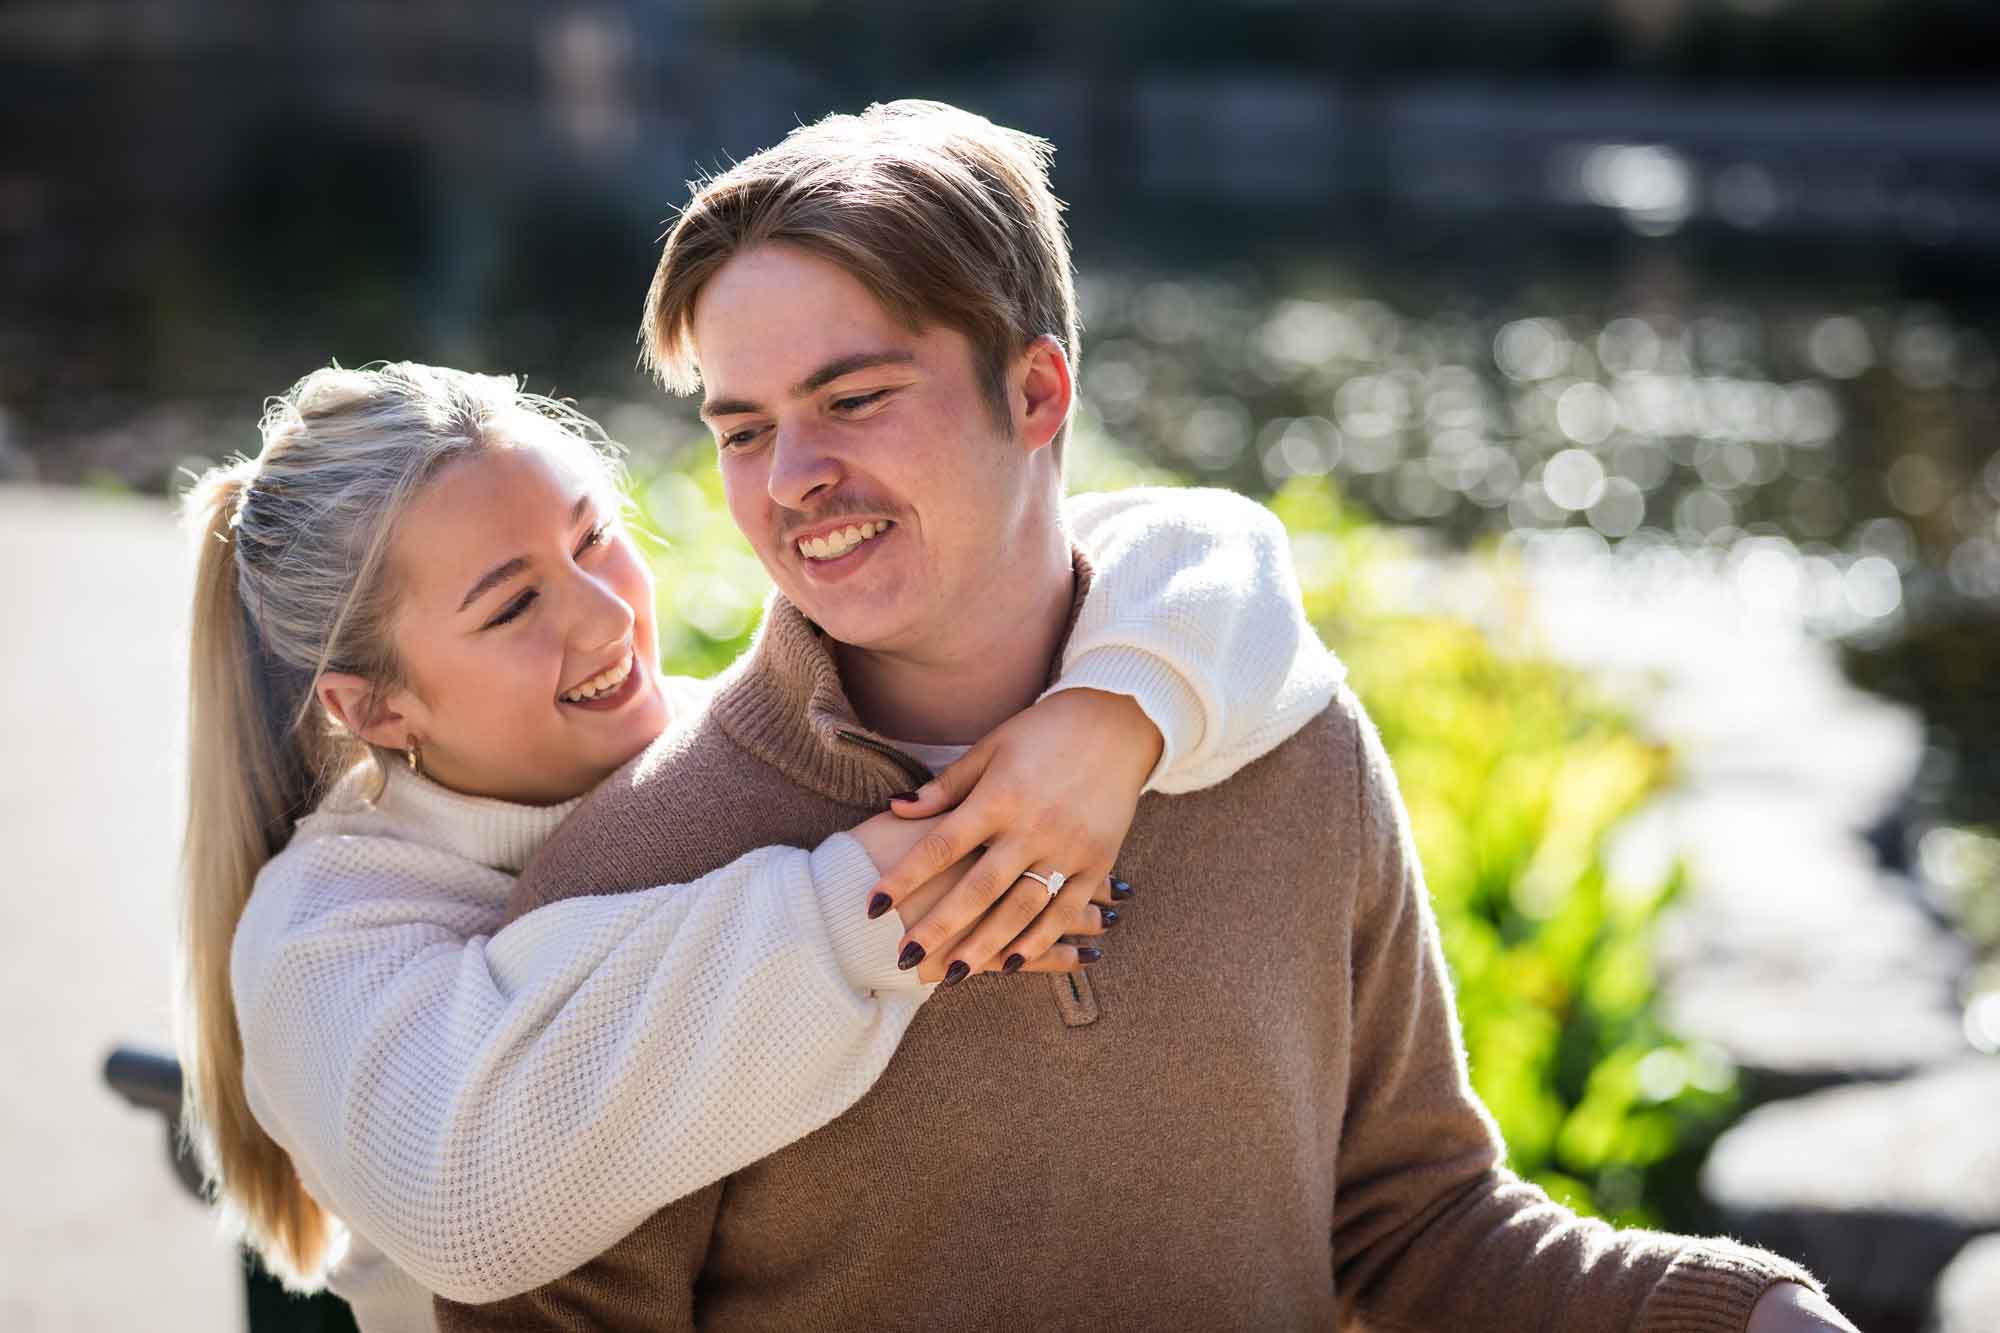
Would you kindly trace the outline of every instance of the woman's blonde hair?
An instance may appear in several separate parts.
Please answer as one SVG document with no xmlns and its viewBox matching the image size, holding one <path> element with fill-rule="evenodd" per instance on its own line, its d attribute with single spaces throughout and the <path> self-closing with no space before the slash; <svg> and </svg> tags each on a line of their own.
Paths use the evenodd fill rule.
<svg viewBox="0 0 2000 1333">
<path fill-rule="evenodd" d="M 616 479 L 601 430 L 570 406 L 521 392 L 515 380 L 407 363 L 317 370 L 265 405 L 260 453 L 206 472 L 185 499 L 186 516 L 199 538 L 190 663 L 189 798 L 184 854 L 179 1033 L 186 1088 L 184 1124 L 216 1199 L 275 1276 L 299 1289 L 321 1282 L 336 1232 L 329 1215 L 306 1193 L 287 1155 L 253 1119 L 244 1093 L 242 1045 L 231 991 L 230 959 L 233 934 L 262 867 L 286 845 L 295 822 L 316 805 L 334 779 L 368 756 L 371 748 L 333 721 L 315 700 L 315 682 L 327 670 L 356 673 L 379 694 L 403 681 L 392 632 L 396 588 L 389 549 L 398 518 L 416 494 L 448 464 L 496 447 L 532 442 L 556 449 L 611 489 Z"/>
</svg>

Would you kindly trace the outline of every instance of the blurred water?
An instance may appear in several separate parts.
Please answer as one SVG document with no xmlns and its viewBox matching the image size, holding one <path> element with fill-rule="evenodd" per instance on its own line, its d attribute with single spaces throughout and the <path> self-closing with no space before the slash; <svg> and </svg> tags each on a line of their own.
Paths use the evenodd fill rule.
<svg viewBox="0 0 2000 1333">
<path fill-rule="evenodd" d="M 1562 232 L 1525 230 L 1517 248 L 1479 227 L 1456 260 L 1401 236 L 1267 239 L 1239 258 L 1213 226 L 1129 231 L 1114 248 L 1103 224 L 1080 242 L 1084 320 L 1079 447 L 1123 450 L 1213 483 L 1264 494 L 1294 476 L 1334 475 L 1354 498 L 1389 521 L 1424 526 L 1455 545 L 1558 546 L 1567 559 L 1712 573 L 1745 604 L 1846 644 L 1860 680 L 1924 708 L 1935 730 L 1929 785 L 1958 818 L 2000 819 L 2000 548 L 2000 321 L 1976 302 L 1940 300 L 1929 286 L 1880 271 L 1741 281 L 1769 247 L 1700 247 L 1675 238 L 1586 245 L 1549 264 Z M 11 435 L 0 403 L 0 472 L 170 488 L 174 469 L 253 447 L 257 395 L 185 397 L 167 380 L 116 400 L 24 402 Z M 668 400 L 588 341 L 535 364 L 508 349 L 550 350 L 508 331 L 548 320 L 546 299 L 525 299 L 464 350 L 475 367 L 523 371 L 536 389 L 582 387 L 582 404 L 642 455 L 700 444 L 688 404 Z M 257 356 L 301 371 L 326 359 L 322 333 L 304 326 Z M 396 338 L 377 350 L 423 354 L 422 338 Z M 291 370 L 258 387 L 277 392 Z"/>
<path fill-rule="evenodd" d="M 1518 541 L 1569 529 L 1576 552 L 1637 548 L 1729 565 L 1747 602 L 1796 610 L 1812 627 L 1834 633 L 1890 630 L 1916 608 L 1995 605 L 2000 585 L 2000 360 L 1988 332 L 1922 302 L 1852 311 L 1808 304 L 1660 301 L 1580 308 L 1526 297 L 1462 309 L 1415 309 L 1311 275 L 1261 287 L 1212 279 L 1099 277 L 1086 283 L 1086 426 L 1136 443 L 1185 469 L 1254 492 L 1298 475 L 1334 475 L 1389 520 L 1434 526 L 1461 539 L 1509 533 Z"/>
</svg>

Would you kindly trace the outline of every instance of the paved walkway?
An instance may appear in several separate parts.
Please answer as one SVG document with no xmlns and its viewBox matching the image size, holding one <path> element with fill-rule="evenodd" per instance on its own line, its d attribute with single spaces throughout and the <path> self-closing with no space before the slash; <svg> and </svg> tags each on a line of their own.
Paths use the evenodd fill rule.
<svg viewBox="0 0 2000 1333">
<path fill-rule="evenodd" d="M 1970 962 L 1968 946 L 1922 906 L 1920 885 L 1883 865 L 1863 833 L 1901 807 L 1923 756 L 1923 725 L 1912 710 L 1863 693 L 1844 680 L 1830 645 L 1804 633 L 1796 613 L 1742 599 L 1738 580 L 1668 560 L 1651 567 L 1584 559 L 1552 546 L 1528 568 L 1543 648 L 1585 668 L 1602 684 L 1633 684 L 1645 723 L 1676 746 L 1677 786 L 1628 827 L 1618 853 L 1657 866 L 1677 852 L 1686 857 L 1690 882 L 1659 938 L 1666 1018 L 1680 1033 L 1718 1043 L 1747 1074 L 1751 1098 L 1767 1101 L 1722 1135 L 1702 1172 L 1702 1189 L 1730 1233 L 1795 1257 L 1822 1276 L 1848 1317 L 1867 1330 L 1993 1330 L 1992 1310 L 1969 1324 L 1959 1312 L 2000 1270 L 1974 1251 L 1939 1284 L 1956 1250 L 2000 1225 L 2000 1125 L 1991 1112 L 2000 1091 L 2000 1063 L 1972 1052 L 1963 1030 L 1957 987 Z"/>
<path fill-rule="evenodd" d="M 10 1196 L 0 1215 L 0 1326 L 11 1333 L 233 1329 L 241 1327 L 241 1281 L 205 1210 L 184 1194 L 168 1170 L 158 1117 L 127 1108 L 100 1081 L 102 1058 L 119 1041 L 170 1042 L 169 996 L 180 797 L 189 558 L 165 504 L 0 485 L 0 701 L 9 756 L 0 776 L 0 1025 L 6 1032 L 8 1092 L 0 1101 L 0 1173 Z"/>
<path fill-rule="evenodd" d="M 1844 680 L 1830 645 L 1803 632 L 1796 616 L 1745 606 L 1728 577 L 1675 564 L 1652 571 L 1558 556 L 1528 567 L 1544 647 L 1610 686 L 1635 686 L 1647 725 L 1676 747 L 1677 787 L 1627 831 L 1622 853 L 1652 860 L 1680 852 L 1689 862 L 1690 886 L 1661 942 L 1669 1016 L 1682 1033 L 1717 1040 L 1772 1087 L 1901 1074 L 1967 1053 L 1952 986 L 1966 964 L 1965 946 L 1921 909 L 1912 885 L 1882 869 L 1862 833 L 1902 801 L 1923 754 L 1922 726 L 1914 711 L 1863 693 Z"/>
</svg>

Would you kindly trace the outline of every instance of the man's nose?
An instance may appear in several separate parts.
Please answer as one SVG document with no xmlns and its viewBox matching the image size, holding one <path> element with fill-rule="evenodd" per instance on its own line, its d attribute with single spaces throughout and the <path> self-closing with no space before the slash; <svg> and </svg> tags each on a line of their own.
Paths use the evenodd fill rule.
<svg viewBox="0 0 2000 1333">
<path fill-rule="evenodd" d="M 841 462 L 817 431 L 802 427 L 779 429 L 775 436 L 767 485 L 770 496 L 780 507 L 802 509 L 808 507 L 814 496 L 837 485 L 842 475 Z"/>
</svg>

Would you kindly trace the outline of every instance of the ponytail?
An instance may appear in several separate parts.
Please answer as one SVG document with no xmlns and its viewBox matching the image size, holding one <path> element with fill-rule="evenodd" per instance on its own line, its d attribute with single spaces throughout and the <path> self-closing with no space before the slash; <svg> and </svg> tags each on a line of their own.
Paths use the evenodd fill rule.
<svg viewBox="0 0 2000 1333">
<path fill-rule="evenodd" d="M 180 1046 L 188 1081 L 184 1124 L 201 1157 L 214 1196 L 223 1200 L 268 1269 L 291 1287 L 316 1286 L 334 1239 L 333 1219 L 305 1191 L 289 1158 L 253 1118 L 244 1091 L 243 1052 L 230 985 L 230 955 L 234 932 L 261 867 L 284 846 L 293 820 L 310 808 L 314 783 L 293 726 L 294 708 L 278 698 L 240 591 L 233 527 L 251 465 L 240 463 L 208 473 L 187 498 L 187 515 L 199 538 L 190 663 L 189 798 L 185 841 Z"/>
<path fill-rule="evenodd" d="M 314 807 L 329 781 L 368 758 L 371 747 L 333 724 L 313 697 L 314 682 L 326 671 L 351 673 L 386 691 L 404 678 L 393 641 L 395 586 L 387 559 L 396 519 L 413 496 L 451 461 L 487 450 L 495 430 L 561 451 L 612 493 L 616 474 L 594 424 L 569 406 L 523 393 L 513 380 L 399 362 L 355 371 L 334 367 L 313 372 L 265 407 L 260 455 L 206 473 L 188 497 L 186 515 L 199 540 L 190 665 L 189 773 L 179 1023 L 187 1092 L 185 1121 L 214 1195 L 277 1277 L 296 1288 L 318 1285 L 330 1256 L 336 1221 L 306 1193 L 288 1156 L 254 1120 L 243 1089 L 245 1058 L 229 975 L 234 934 L 262 867 L 286 846 L 295 822 Z"/>
</svg>

